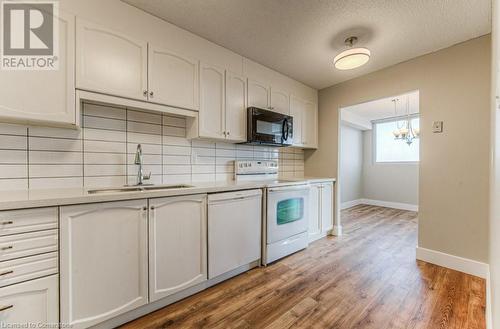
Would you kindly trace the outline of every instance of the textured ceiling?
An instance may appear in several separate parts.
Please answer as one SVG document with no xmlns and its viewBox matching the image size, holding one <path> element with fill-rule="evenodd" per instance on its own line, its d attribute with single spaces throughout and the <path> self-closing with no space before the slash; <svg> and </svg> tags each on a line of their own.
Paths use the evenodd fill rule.
<svg viewBox="0 0 500 329">
<path fill-rule="evenodd" d="M 491 29 L 491 0 L 258 0 L 122 0 L 165 20 L 313 87 L 320 89 L 428 53 L 489 33 Z M 343 40 L 352 35 L 359 37 L 358 45 L 370 48 L 373 56 L 367 65 L 350 71 L 339 71 L 334 69 L 332 63 L 333 57 L 344 48 Z"/>
</svg>

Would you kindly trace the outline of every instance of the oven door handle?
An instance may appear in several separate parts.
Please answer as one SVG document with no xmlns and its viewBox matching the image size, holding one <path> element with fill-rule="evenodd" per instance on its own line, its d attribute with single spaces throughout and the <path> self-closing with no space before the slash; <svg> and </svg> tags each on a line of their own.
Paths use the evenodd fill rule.
<svg viewBox="0 0 500 329">
<path fill-rule="evenodd" d="M 305 190 L 309 191 L 310 190 L 310 186 L 307 184 L 302 184 L 298 185 L 293 185 L 281 187 L 268 188 L 268 192 L 271 193 L 275 192 L 292 191 L 301 190 Z"/>
</svg>

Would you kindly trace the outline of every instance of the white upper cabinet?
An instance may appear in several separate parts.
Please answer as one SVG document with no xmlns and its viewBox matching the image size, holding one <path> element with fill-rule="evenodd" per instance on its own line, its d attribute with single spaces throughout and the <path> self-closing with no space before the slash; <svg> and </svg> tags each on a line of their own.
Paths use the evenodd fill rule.
<svg viewBox="0 0 500 329">
<path fill-rule="evenodd" d="M 149 242 L 149 295 L 152 302 L 185 289 L 207 280 L 207 230 L 206 195 L 191 195 L 189 196 L 173 197 L 150 199 Z"/>
<path fill-rule="evenodd" d="M 77 88 L 92 91 L 135 99 L 147 100 L 147 42 L 130 37 L 89 22 L 77 19 L 76 38 L 76 82 Z"/>
<path fill-rule="evenodd" d="M 243 142 L 247 140 L 246 134 L 247 124 L 246 97 L 247 88 L 246 87 L 246 79 L 242 76 L 226 70 L 226 102 L 225 119 L 227 139 L 238 142 Z"/>
<path fill-rule="evenodd" d="M 292 96 L 290 100 L 290 114 L 293 118 L 293 145 L 308 148 L 317 148 L 317 132 L 318 126 L 317 111 L 317 106 L 315 103 Z"/>
<path fill-rule="evenodd" d="M 288 93 L 274 88 L 271 88 L 270 99 L 270 105 L 271 103 L 270 109 L 273 111 L 288 115 L 290 114 L 290 98 Z"/>
<path fill-rule="evenodd" d="M 73 16 L 60 11 L 58 18 L 59 28 L 59 39 L 58 70 L 2 70 L 0 74 L 0 120 L 5 121 L 35 121 L 33 122 L 75 125 L 77 121 L 75 106 L 75 94 L 74 75 L 75 65 L 74 61 L 75 51 L 74 37 L 75 29 L 75 20 Z"/>
<path fill-rule="evenodd" d="M 247 85 L 248 91 L 248 107 L 257 107 L 263 109 L 269 109 L 270 105 L 270 87 L 260 82 L 248 79 Z"/>
<path fill-rule="evenodd" d="M 316 104 L 308 101 L 306 101 L 304 105 L 303 121 L 302 126 L 302 130 L 303 146 L 307 148 L 317 148 L 318 140 L 317 142 L 318 136 L 318 110 Z"/>
<path fill-rule="evenodd" d="M 153 102 L 187 109 L 198 110 L 198 60 L 174 52 L 169 50 L 159 48 L 149 44 L 149 60 L 148 64 L 149 84 L 149 92 L 148 96 L 150 101 Z"/>
<path fill-rule="evenodd" d="M 60 207 L 60 225 L 61 255 L 60 266 L 61 288 L 61 321 L 75 328 L 86 328 L 148 303 L 148 263 L 147 200 L 125 201 Z"/>
<path fill-rule="evenodd" d="M 200 137 L 223 139 L 226 137 L 225 117 L 225 74 L 224 69 L 202 63 L 200 65 L 200 100 L 199 123 L 199 131 Z"/>
</svg>

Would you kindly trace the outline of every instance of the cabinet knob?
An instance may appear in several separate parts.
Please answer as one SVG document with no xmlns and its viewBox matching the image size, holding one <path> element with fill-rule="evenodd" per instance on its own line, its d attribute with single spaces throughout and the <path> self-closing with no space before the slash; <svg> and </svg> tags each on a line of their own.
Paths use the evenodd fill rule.
<svg viewBox="0 0 500 329">
<path fill-rule="evenodd" d="M 146 97 L 147 97 L 148 91 L 146 90 L 143 91 L 143 96 Z"/>
<path fill-rule="evenodd" d="M 13 249 L 13 248 L 12 244 L 11 246 L 2 247 L 1 250 L 6 250 Z"/>
<path fill-rule="evenodd" d="M 150 209 L 153 210 L 156 208 L 154 206 L 150 206 Z"/>
<path fill-rule="evenodd" d="M 13 224 L 13 221 L 8 220 L 8 221 L 1 222 L 0 225 L 6 225 Z"/>
<path fill-rule="evenodd" d="M 227 130 L 227 136 L 231 135 L 230 134 L 229 130 L 228 132 Z"/>
<path fill-rule="evenodd" d="M 154 92 L 152 91 L 150 91 L 149 96 L 152 97 L 154 96 Z"/>
</svg>

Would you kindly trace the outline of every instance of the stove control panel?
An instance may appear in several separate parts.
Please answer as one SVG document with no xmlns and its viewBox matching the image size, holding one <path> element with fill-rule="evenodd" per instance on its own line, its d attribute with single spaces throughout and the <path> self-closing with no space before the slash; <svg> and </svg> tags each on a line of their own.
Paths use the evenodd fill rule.
<svg viewBox="0 0 500 329">
<path fill-rule="evenodd" d="M 271 160 L 261 160 L 263 161 L 255 160 L 250 161 L 235 161 L 235 175 L 253 175 L 278 174 L 278 162 Z"/>
</svg>

